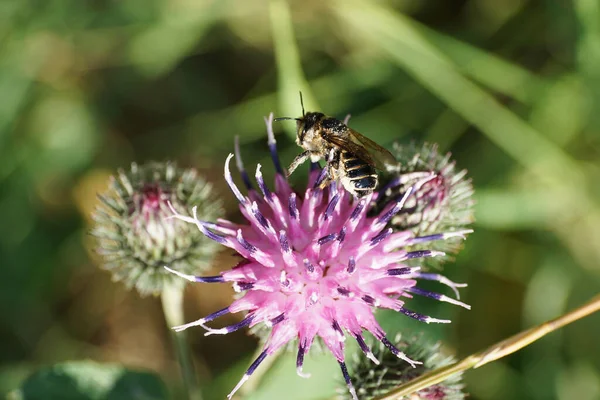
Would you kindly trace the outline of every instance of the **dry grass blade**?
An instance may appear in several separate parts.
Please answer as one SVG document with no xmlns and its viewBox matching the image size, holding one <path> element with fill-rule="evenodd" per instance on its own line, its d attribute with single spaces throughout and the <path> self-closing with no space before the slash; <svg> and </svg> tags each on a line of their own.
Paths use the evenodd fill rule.
<svg viewBox="0 0 600 400">
<path fill-rule="evenodd" d="M 478 353 L 473 354 L 454 364 L 431 372 L 421 376 L 397 388 L 386 395 L 376 399 L 379 400 L 387 400 L 400 399 L 405 396 L 425 388 L 443 381 L 454 374 L 462 372 L 472 368 L 477 368 L 513 353 L 525 347 L 546 335 L 559 329 L 564 326 L 594 313 L 600 310 L 600 294 L 582 306 L 564 315 L 552 320 L 546 322 L 538 326 L 517 334 L 486 349 Z"/>
</svg>

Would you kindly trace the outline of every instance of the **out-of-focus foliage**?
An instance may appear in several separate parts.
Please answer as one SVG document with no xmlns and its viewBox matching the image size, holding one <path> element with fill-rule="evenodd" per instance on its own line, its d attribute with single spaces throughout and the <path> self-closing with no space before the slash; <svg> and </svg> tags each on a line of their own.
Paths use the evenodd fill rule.
<svg viewBox="0 0 600 400">
<path fill-rule="evenodd" d="M 166 387 L 159 377 L 151 373 L 131 371 L 116 365 L 104 365 L 88 361 L 77 361 L 59 364 L 41 369 L 28 378 L 19 389 L 12 392 L 8 395 L 9 400 L 61 400 L 70 399 L 93 400 L 162 400 L 167 398 Z"/>
<path fill-rule="evenodd" d="M 469 283 L 461 298 L 473 306 L 471 311 L 441 306 L 425 299 L 417 307 L 425 314 L 454 320 L 451 325 L 424 326 L 391 312 L 379 314 L 384 328 L 427 330 L 430 337 L 443 339 L 460 357 L 578 305 L 600 289 L 600 8 L 596 0 L 548 1 L 517 0 L 505 1 L 477 0 L 426 2 L 411 0 L 276 1 L 214 0 L 47 1 L 5 0 L 0 3 L 0 256 L 3 277 L 0 281 L 0 355 L 0 392 L 12 391 L 41 364 L 89 358 L 159 371 L 174 394 L 181 386 L 159 304 L 153 299 L 141 299 L 111 283 L 108 274 L 94 267 L 88 219 L 110 173 L 133 162 L 176 160 L 181 167 L 194 166 L 221 192 L 231 219 L 239 212 L 222 179 L 223 161 L 239 134 L 247 168 L 268 158 L 262 117 L 273 110 L 277 116 L 301 113 L 297 92 L 303 89 L 307 107 L 341 117 L 351 112 L 350 126 L 383 145 L 427 141 L 439 144 L 440 152 L 452 151 L 458 169 L 467 168 L 476 190 L 476 225 L 455 263 L 446 265 L 445 274 L 456 281 Z M 472 399 L 594 399 L 600 397 L 600 318 L 593 315 L 506 359 L 464 374 L 464 379 Z M 204 338 L 200 329 L 190 334 L 206 399 L 220 399 L 233 387 L 255 347 L 254 341 L 241 332 L 229 336 Z M 198 283 L 187 290 L 187 315 L 190 321 L 229 304 L 231 291 Z M 282 390 L 300 395 L 309 381 L 291 377 L 287 386 L 273 384 L 280 369 L 278 362 L 263 382 L 275 399 Z M 298 152 L 290 130 L 277 136 L 284 164 Z M 224 251 L 214 264 L 214 273 L 236 262 Z M 293 373 L 293 366 L 281 360 L 282 367 Z M 321 365 L 314 372 L 329 374 Z"/>
</svg>

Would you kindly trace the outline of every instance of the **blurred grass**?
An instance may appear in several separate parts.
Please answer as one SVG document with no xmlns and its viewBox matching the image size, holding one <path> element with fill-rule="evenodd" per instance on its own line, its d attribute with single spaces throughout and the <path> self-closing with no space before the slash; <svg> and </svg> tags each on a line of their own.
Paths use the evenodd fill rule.
<svg viewBox="0 0 600 400">
<path fill-rule="evenodd" d="M 369 46 L 379 45 L 396 62 L 424 86 L 435 94 L 469 122 L 478 128 L 499 146 L 518 161 L 535 171 L 541 177 L 551 176 L 553 181 L 565 182 L 578 179 L 577 167 L 567 155 L 505 108 L 489 94 L 479 88 L 458 72 L 449 61 L 444 58 L 437 49 L 427 43 L 404 19 L 394 14 L 388 9 L 376 6 L 369 2 L 357 1 L 353 7 L 344 7 L 344 3 L 338 3 L 336 8 L 354 29 L 361 30 Z"/>
<path fill-rule="evenodd" d="M 181 165 L 195 165 L 231 200 L 221 176 L 224 157 L 233 148 L 233 137 L 239 134 L 246 166 L 251 170 L 259 160 L 267 177 L 271 176 L 262 117 L 273 111 L 277 116 L 300 115 L 299 91 L 303 91 L 305 106 L 340 117 L 352 113 L 351 126 L 380 143 L 430 140 L 453 152 L 459 166 L 468 168 L 477 189 L 477 225 L 462 254 L 445 272 L 452 279 L 469 283 L 462 296 L 474 309 L 469 312 L 423 300 L 411 308 L 455 322 L 447 326 L 420 326 L 393 313 L 381 313 L 382 326 L 422 329 L 463 356 L 541 320 L 555 316 L 584 301 L 600 289 L 600 117 L 600 8 L 595 0 L 576 0 L 570 3 L 474 0 L 458 2 L 377 1 L 315 1 L 167 0 L 75 3 L 56 0 L 44 2 L 8 0 L 0 3 L 0 253 L 4 276 L 0 283 L 0 355 L 0 393 L 15 388 L 26 374 L 40 364 L 87 358 L 149 368 L 161 373 L 175 394 L 180 383 L 157 302 L 127 294 L 96 269 L 84 244 L 87 217 L 106 172 L 134 161 L 177 159 Z M 593 333 L 600 331 L 597 315 L 568 328 L 505 360 L 467 374 L 466 379 L 472 399 L 595 399 L 600 387 L 600 346 Z M 210 365 L 199 372 L 207 400 L 222 398 L 234 385 L 248 360 L 256 343 L 241 333 L 225 338 L 203 338 L 201 332 L 190 332 L 192 346 Z M 193 286 L 188 292 L 187 315 L 198 318 L 227 304 L 231 293 L 224 288 Z M 293 124 L 281 124 L 277 137 L 284 165 L 299 151 L 293 141 Z M 258 389 L 275 397 L 285 390 L 315 382 L 277 377 Z M 274 374 L 294 373 L 284 359 Z M 230 218 L 238 218 L 234 202 L 228 202 Z M 215 265 L 216 270 L 230 266 L 227 258 Z"/>
<path fill-rule="evenodd" d="M 279 106 L 283 116 L 293 117 L 302 114 L 300 105 L 298 92 L 302 93 L 303 106 L 309 110 L 319 109 L 304 75 L 298 49 L 293 32 L 292 20 L 287 0 L 270 0 L 270 12 L 271 30 L 278 74 Z M 294 140 L 296 133 L 294 124 L 287 124 L 286 131 Z"/>
</svg>

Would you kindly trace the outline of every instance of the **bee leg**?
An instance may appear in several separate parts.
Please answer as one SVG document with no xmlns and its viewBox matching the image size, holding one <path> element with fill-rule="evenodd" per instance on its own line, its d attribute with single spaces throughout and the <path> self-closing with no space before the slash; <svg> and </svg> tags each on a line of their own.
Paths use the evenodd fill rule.
<svg viewBox="0 0 600 400">
<path fill-rule="evenodd" d="M 325 167 L 322 172 L 322 173 L 319 177 L 319 178 L 315 184 L 315 187 L 317 187 L 322 190 L 326 188 L 330 183 L 333 179 L 330 172 L 331 172 L 331 168 L 329 167 Z"/>
<path fill-rule="evenodd" d="M 305 151 L 298 155 L 297 155 L 290 165 L 288 169 L 287 174 L 288 178 L 297 168 L 297 167 L 303 163 L 308 159 L 310 155 L 310 151 Z"/>
<path fill-rule="evenodd" d="M 318 188 L 322 190 L 324 189 L 331 183 L 332 179 L 329 175 L 330 174 L 326 174 L 319 184 L 318 183 Z"/>
<path fill-rule="evenodd" d="M 317 186 L 322 190 L 326 188 L 329 184 L 331 181 L 331 176 L 327 173 L 325 174 L 324 174 L 320 181 L 316 182 L 318 184 L 314 185 Z"/>
</svg>

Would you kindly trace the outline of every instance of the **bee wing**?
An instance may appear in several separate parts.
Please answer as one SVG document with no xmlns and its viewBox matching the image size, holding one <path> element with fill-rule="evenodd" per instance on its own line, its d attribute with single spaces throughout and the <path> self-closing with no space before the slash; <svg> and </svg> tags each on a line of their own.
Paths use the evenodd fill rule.
<svg viewBox="0 0 600 400">
<path fill-rule="evenodd" d="M 383 147 L 379 145 L 375 142 L 355 131 L 350 128 L 353 140 L 358 141 L 361 145 L 365 147 L 369 153 L 376 162 L 375 167 L 384 171 L 388 165 L 394 165 L 398 163 L 396 159 L 392 153 Z"/>
<path fill-rule="evenodd" d="M 366 163 L 372 166 L 376 166 L 376 162 L 371 156 L 365 147 L 352 141 L 351 140 L 349 135 L 329 135 L 324 138 L 328 142 L 335 145 L 341 149 L 350 153 L 357 157 Z"/>
<path fill-rule="evenodd" d="M 370 165 L 380 170 L 385 170 L 388 165 L 393 165 L 397 164 L 395 157 L 386 149 L 376 143 L 348 127 L 348 135 L 327 135 L 324 139 L 353 154 Z"/>
</svg>

